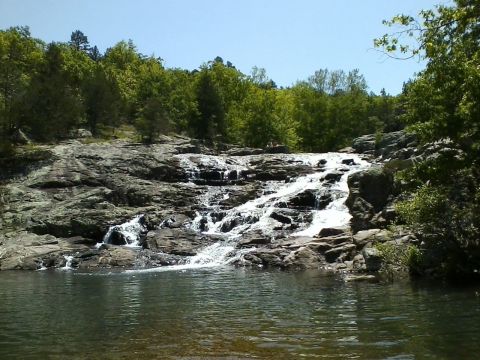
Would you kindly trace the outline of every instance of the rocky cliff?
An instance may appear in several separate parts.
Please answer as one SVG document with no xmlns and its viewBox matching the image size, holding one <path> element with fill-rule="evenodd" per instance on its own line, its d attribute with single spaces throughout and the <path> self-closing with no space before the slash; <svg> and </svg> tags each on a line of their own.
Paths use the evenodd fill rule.
<svg viewBox="0 0 480 360">
<path fill-rule="evenodd" d="M 20 152 L 17 163 L 12 163 L 2 172 L 0 232 L 0 270 L 73 267 L 79 268 L 119 267 L 132 268 L 147 268 L 180 264 L 204 264 L 217 261 L 248 266 L 275 267 L 290 269 L 319 268 L 350 271 L 378 270 L 378 254 L 370 250 L 372 243 L 399 239 L 409 234 L 390 234 L 384 229 L 394 217 L 392 202 L 395 192 L 392 175 L 378 165 L 370 167 L 365 159 L 378 155 L 381 159 L 409 159 L 405 145 L 412 145 L 412 139 L 397 140 L 407 135 L 398 133 L 385 143 L 380 152 L 370 137 L 357 139 L 353 147 L 365 155 L 335 154 L 300 155 L 286 154 L 286 148 L 250 149 L 225 146 L 213 150 L 194 140 L 182 137 L 165 137 L 157 144 L 147 145 L 116 141 L 105 143 L 91 143 L 75 140 L 50 146 L 27 147 Z M 348 206 L 353 217 L 349 215 L 344 203 Z"/>
</svg>

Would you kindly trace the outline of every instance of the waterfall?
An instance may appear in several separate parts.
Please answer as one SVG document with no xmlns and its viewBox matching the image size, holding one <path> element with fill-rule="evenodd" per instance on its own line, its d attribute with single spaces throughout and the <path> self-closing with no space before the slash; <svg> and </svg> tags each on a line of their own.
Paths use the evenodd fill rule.
<svg viewBox="0 0 480 360">
<path fill-rule="evenodd" d="M 61 268 L 61 270 L 73 270 L 72 264 L 73 262 L 74 256 L 68 255 L 64 255 L 64 258 L 66 262 L 64 266 L 64 267 Z"/>
<path fill-rule="evenodd" d="M 141 214 L 136 216 L 132 219 L 122 224 L 118 225 L 111 226 L 108 230 L 103 239 L 102 243 L 97 243 L 97 248 L 104 244 L 108 244 L 121 245 L 129 247 L 140 247 L 140 238 L 141 234 L 145 232 L 146 228 L 144 224 L 144 216 L 145 215 Z"/>
<path fill-rule="evenodd" d="M 239 242 L 255 235 L 262 239 L 267 239 L 272 242 L 277 241 L 277 237 L 315 236 L 324 228 L 347 226 L 351 217 L 345 203 L 348 193 L 347 177 L 352 173 L 370 167 L 369 163 L 360 159 L 357 155 L 338 153 L 277 155 L 276 160 L 280 157 L 287 167 L 291 164 L 300 164 L 310 170 L 306 175 L 301 175 L 290 181 L 267 181 L 263 183 L 263 194 L 242 204 L 227 210 L 221 208 L 218 199 L 228 198 L 228 186 L 205 186 L 205 191 L 199 198 L 202 208 L 196 212 L 196 216 L 190 225 L 191 229 L 206 235 L 213 235 L 224 239 L 206 247 L 194 256 L 188 258 L 184 264 L 144 270 L 148 271 L 160 271 L 225 265 L 241 259 L 243 255 L 254 250 L 254 246 L 239 248 Z M 236 167 L 237 173 L 250 171 L 255 172 L 255 165 L 259 160 L 258 156 L 241 156 L 228 161 L 224 158 L 194 154 L 178 155 L 186 173 L 191 175 L 191 181 L 202 178 L 202 172 L 218 169 L 226 173 Z"/>
<path fill-rule="evenodd" d="M 216 183 L 221 184 L 241 180 L 244 172 L 249 170 L 245 161 L 245 157 L 236 157 L 220 156 L 193 154 L 179 154 L 174 156 L 179 160 L 179 164 L 184 170 L 189 182 L 198 183 L 208 181 L 212 184 Z"/>
</svg>

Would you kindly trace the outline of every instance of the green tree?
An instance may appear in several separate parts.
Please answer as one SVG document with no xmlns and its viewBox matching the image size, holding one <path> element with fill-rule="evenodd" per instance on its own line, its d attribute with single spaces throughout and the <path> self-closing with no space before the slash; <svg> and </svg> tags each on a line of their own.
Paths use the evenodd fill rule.
<svg viewBox="0 0 480 360">
<path fill-rule="evenodd" d="M 88 54 L 91 59 L 96 62 L 100 61 L 102 59 L 102 55 L 97 46 L 95 45 L 89 49 Z"/>
<path fill-rule="evenodd" d="M 31 38 L 28 27 L 15 27 L 4 31 L 0 31 L 0 141 L 7 149 L 10 136 L 15 129 L 19 128 L 21 116 L 24 112 L 23 101 L 32 77 L 35 73 L 41 60 L 43 48 L 43 44 L 35 39 Z"/>
<path fill-rule="evenodd" d="M 426 67 L 405 89 L 404 118 L 410 130 L 415 132 L 425 142 L 435 141 L 448 144 L 448 148 L 414 167 L 401 175 L 410 193 L 410 199 L 399 205 L 399 213 L 405 221 L 418 231 L 425 245 L 425 254 L 435 254 L 435 263 L 429 264 L 441 273 L 459 275 L 474 275 L 480 264 L 480 245 L 478 239 L 480 228 L 480 175 L 478 171 L 480 148 L 480 2 L 472 0 L 456 0 L 450 5 L 440 5 L 431 10 L 421 11 L 419 21 L 410 16 L 399 15 L 384 23 L 390 26 L 400 26 L 402 30 L 375 40 L 375 44 L 394 57 L 408 57 L 420 56 L 427 61 Z M 402 43 L 401 34 L 416 38 L 417 46 Z"/>
<path fill-rule="evenodd" d="M 70 74 L 65 67 L 65 50 L 60 44 L 50 43 L 47 48 L 44 61 L 33 78 L 26 99 L 26 106 L 28 110 L 25 120 L 25 124 L 28 128 L 33 138 L 42 141 L 49 141 L 61 138 L 67 136 L 69 131 L 78 125 L 82 120 L 84 116 L 84 111 L 82 99 L 79 89 L 72 85 L 73 81 Z"/>
<path fill-rule="evenodd" d="M 198 115 L 195 94 L 195 90 L 194 75 L 188 71 L 180 69 L 166 69 L 167 82 L 169 86 L 168 100 L 167 104 L 170 123 L 170 129 L 179 133 L 190 133 L 189 129 L 190 119 L 194 118 Z"/>
<path fill-rule="evenodd" d="M 88 126 L 93 135 L 98 135 L 99 125 L 107 126 L 113 128 L 119 125 L 122 102 L 119 88 L 114 75 L 107 68 L 98 62 L 92 70 L 89 77 L 85 81 L 83 87 L 84 91 L 85 107 Z"/>
<path fill-rule="evenodd" d="M 90 47 L 87 36 L 81 31 L 79 30 L 75 30 L 71 35 L 69 43 L 72 48 L 77 51 L 88 52 L 90 49 Z"/>
<path fill-rule="evenodd" d="M 248 146 L 259 147 L 264 147 L 271 143 L 280 141 L 280 135 L 276 126 L 275 116 L 276 98 L 275 90 L 267 90 L 256 87 L 252 87 L 240 108 L 239 114 L 242 120 L 239 124 L 242 143 Z"/>
<path fill-rule="evenodd" d="M 138 52 L 132 41 L 121 41 L 112 47 L 106 50 L 102 62 L 114 75 L 119 88 L 123 103 L 122 107 L 123 111 L 122 117 L 125 122 L 129 119 L 134 119 L 138 111 L 137 95 L 139 83 L 138 80 L 139 68 L 142 63 L 144 56 Z"/>
<path fill-rule="evenodd" d="M 316 72 L 314 81 L 311 77 L 309 83 L 303 82 L 297 83 L 291 90 L 294 96 L 295 105 L 293 115 L 298 124 L 297 133 L 300 140 L 300 146 L 303 150 L 311 152 L 321 152 L 329 150 L 325 141 L 325 135 L 328 131 L 329 105 L 329 97 L 324 91 L 324 82 L 322 79 L 323 72 Z"/>
<path fill-rule="evenodd" d="M 212 140 L 217 135 L 225 135 L 225 110 L 220 91 L 214 80 L 211 70 L 204 68 L 197 75 L 195 92 L 196 96 L 198 115 L 193 118 L 191 122 L 191 127 L 195 136 L 199 138 Z"/>
<path fill-rule="evenodd" d="M 151 97 L 146 102 L 142 108 L 135 122 L 135 127 L 140 134 L 144 142 L 148 143 L 152 143 L 158 135 L 167 133 L 169 130 L 169 117 L 162 100 L 157 97 Z"/>
</svg>

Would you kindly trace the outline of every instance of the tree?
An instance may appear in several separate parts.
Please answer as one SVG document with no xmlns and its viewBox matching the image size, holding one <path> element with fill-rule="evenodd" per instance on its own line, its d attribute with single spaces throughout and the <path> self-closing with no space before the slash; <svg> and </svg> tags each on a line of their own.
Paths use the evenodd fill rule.
<svg viewBox="0 0 480 360">
<path fill-rule="evenodd" d="M 121 41 L 112 47 L 107 49 L 103 58 L 102 62 L 113 74 L 118 85 L 122 99 L 123 104 L 122 106 L 123 112 L 122 116 L 124 120 L 135 118 L 138 112 L 137 95 L 139 83 L 138 79 L 139 69 L 142 63 L 144 56 L 138 52 L 132 41 Z"/>
<path fill-rule="evenodd" d="M 277 88 L 277 86 L 275 82 L 267 76 L 266 69 L 257 67 L 258 66 L 254 66 L 251 71 L 250 80 L 256 85 L 261 88 L 266 89 L 273 89 Z"/>
<path fill-rule="evenodd" d="M 292 89 L 295 103 L 294 112 L 294 117 L 298 124 L 297 134 L 299 136 L 301 148 L 306 151 L 317 152 L 329 151 L 325 142 L 325 136 L 328 132 L 329 106 L 330 99 L 318 83 L 312 86 L 311 83 L 299 82 Z"/>
<path fill-rule="evenodd" d="M 87 36 L 81 31 L 79 30 L 75 30 L 71 35 L 69 43 L 72 48 L 77 51 L 87 52 L 91 49 L 90 48 Z"/>
<path fill-rule="evenodd" d="M 95 45 L 89 49 L 88 54 L 91 59 L 96 62 L 100 61 L 102 59 L 102 55 L 99 50 L 97 46 Z"/>
<path fill-rule="evenodd" d="M 122 101 L 118 85 L 113 74 L 101 64 L 97 63 L 86 80 L 83 87 L 84 93 L 87 122 L 89 128 L 93 135 L 98 135 L 99 125 L 109 126 L 113 128 L 118 125 L 122 106 Z"/>
<path fill-rule="evenodd" d="M 20 120 L 24 110 L 23 101 L 32 77 L 35 73 L 41 60 L 43 48 L 43 43 L 31 38 L 28 27 L 15 27 L 4 31 L 0 31 L 0 138 L 0 142 L 5 144 L 14 130 L 20 126 Z"/>
<path fill-rule="evenodd" d="M 135 122 L 135 127 L 140 134 L 144 142 L 148 143 L 152 143 L 159 134 L 169 132 L 169 117 L 162 100 L 157 97 L 151 97 L 146 102 L 140 112 L 139 116 Z"/>
<path fill-rule="evenodd" d="M 401 44 L 398 35 L 387 35 L 375 40 L 375 45 L 382 48 L 388 55 L 398 57 L 404 54 L 406 58 L 420 56 L 427 60 L 426 69 L 420 73 L 416 80 L 406 87 L 406 113 L 404 118 L 414 131 L 426 141 L 432 141 L 447 137 L 453 140 L 469 153 L 473 144 L 480 141 L 480 129 L 478 125 L 480 111 L 478 99 L 480 94 L 480 56 L 479 52 L 480 24 L 480 4 L 473 0 L 456 0 L 453 6 L 438 6 L 433 10 L 425 10 L 420 13 L 421 20 L 415 20 L 412 16 L 399 15 L 384 23 L 390 26 L 401 25 L 404 29 L 398 33 L 417 37 L 418 47 Z"/>
<path fill-rule="evenodd" d="M 193 118 L 191 122 L 191 126 L 195 136 L 199 138 L 212 140 L 215 135 L 225 135 L 225 114 L 224 105 L 217 85 L 215 84 L 211 70 L 205 68 L 198 73 L 195 91 L 198 111 L 198 115 Z"/>
<path fill-rule="evenodd" d="M 27 93 L 25 106 L 28 110 L 24 122 L 25 126 L 28 127 L 33 138 L 40 141 L 49 141 L 59 139 L 68 135 L 68 132 L 80 123 L 84 115 L 84 110 L 80 91 L 73 85 L 73 81 L 69 73 L 65 68 L 66 49 L 61 45 L 54 43 L 50 43 L 47 48 L 44 61 L 37 73 L 33 76 L 32 81 Z"/>
<path fill-rule="evenodd" d="M 421 11 L 419 21 L 410 16 L 399 15 L 384 23 L 390 26 L 400 26 L 402 30 L 375 40 L 375 44 L 390 56 L 407 58 L 419 56 L 427 60 L 426 69 L 405 87 L 404 119 L 408 125 L 408 130 L 415 132 L 423 142 L 434 141 L 448 143 L 448 148 L 401 174 L 410 198 L 398 205 L 398 211 L 404 221 L 418 231 L 424 245 L 424 256 L 434 255 L 435 262 L 429 264 L 442 274 L 467 276 L 474 275 L 480 264 L 480 244 L 478 240 L 480 229 L 480 175 L 479 170 L 480 134 L 480 3 L 475 0 L 455 0 L 451 6 L 441 5 L 431 10 Z M 416 38 L 418 45 L 403 44 L 401 35 Z"/>
</svg>

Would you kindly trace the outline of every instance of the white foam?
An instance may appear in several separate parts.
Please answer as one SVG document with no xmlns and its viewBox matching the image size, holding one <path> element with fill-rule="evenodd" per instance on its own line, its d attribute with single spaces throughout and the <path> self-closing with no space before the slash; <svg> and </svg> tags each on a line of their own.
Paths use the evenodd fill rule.
<svg viewBox="0 0 480 360">
<path fill-rule="evenodd" d="M 142 214 L 136 216 L 131 220 L 119 225 L 115 225 L 110 227 L 107 232 L 103 238 L 103 242 L 96 245 L 97 249 L 103 244 L 107 244 L 111 243 L 111 236 L 114 231 L 120 232 L 126 241 L 125 245 L 123 246 L 136 248 L 140 247 L 140 234 L 146 230 L 143 224 L 143 219 L 144 215 Z"/>
</svg>

